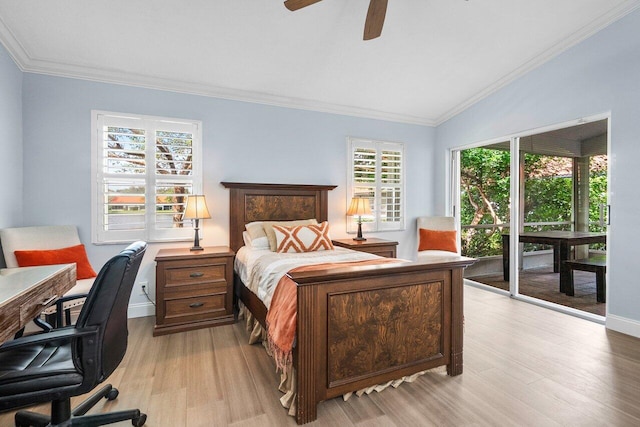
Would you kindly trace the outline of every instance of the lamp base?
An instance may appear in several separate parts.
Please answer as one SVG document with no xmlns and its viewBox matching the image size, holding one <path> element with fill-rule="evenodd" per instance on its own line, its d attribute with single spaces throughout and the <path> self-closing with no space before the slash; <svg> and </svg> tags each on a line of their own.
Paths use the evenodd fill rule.
<svg viewBox="0 0 640 427">
<path fill-rule="evenodd" d="M 355 241 L 366 241 L 366 238 L 363 237 L 362 232 L 362 225 L 361 220 L 359 217 L 358 225 L 357 236 L 352 239 Z"/>
<path fill-rule="evenodd" d="M 204 249 L 204 248 L 199 245 L 199 219 L 195 218 L 195 229 L 194 244 L 190 249 L 190 251 L 200 251 Z"/>
</svg>

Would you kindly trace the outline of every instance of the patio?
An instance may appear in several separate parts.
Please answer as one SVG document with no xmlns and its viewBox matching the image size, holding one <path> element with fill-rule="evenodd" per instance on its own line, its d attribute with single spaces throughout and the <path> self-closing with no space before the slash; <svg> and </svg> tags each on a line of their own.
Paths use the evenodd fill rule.
<svg viewBox="0 0 640 427">
<path fill-rule="evenodd" d="M 559 291 L 559 273 L 553 273 L 553 266 L 534 268 L 521 271 L 519 281 L 521 294 L 580 310 L 602 316 L 606 316 L 606 304 L 596 302 L 596 281 L 594 273 L 579 271 L 574 271 L 574 278 L 575 296 L 568 296 Z M 465 278 L 503 290 L 509 290 L 509 282 L 503 280 L 503 274 L 497 274 L 469 277 Z"/>
</svg>

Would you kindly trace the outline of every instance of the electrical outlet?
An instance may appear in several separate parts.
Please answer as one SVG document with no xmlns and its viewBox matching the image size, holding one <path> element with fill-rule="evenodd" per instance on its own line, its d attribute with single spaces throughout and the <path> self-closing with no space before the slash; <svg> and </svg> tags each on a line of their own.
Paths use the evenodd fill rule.
<svg viewBox="0 0 640 427">
<path fill-rule="evenodd" d="M 144 294 L 148 293 L 148 282 L 144 281 L 146 282 L 140 282 L 139 285 L 139 295 L 146 295 Z"/>
</svg>

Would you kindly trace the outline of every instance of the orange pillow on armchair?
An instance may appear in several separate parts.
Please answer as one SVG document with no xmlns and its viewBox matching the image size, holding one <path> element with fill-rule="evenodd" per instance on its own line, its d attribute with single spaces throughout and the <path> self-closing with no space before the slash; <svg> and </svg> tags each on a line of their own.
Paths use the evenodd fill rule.
<svg viewBox="0 0 640 427">
<path fill-rule="evenodd" d="M 42 250 L 18 250 L 14 251 L 15 256 L 19 266 L 22 267 L 60 264 L 76 263 L 77 269 L 76 274 L 78 280 L 96 277 L 96 273 L 89 262 L 84 245 L 80 244 L 75 246 L 60 249 Z"/>
<path fill-rule="evenodd" d="M 440 231 L 438 230 L 432 230 L 420 228 L 419 230 L 420 236 L 418 251 L 431 250 L 436 250 L 447 251 L 457 253 L 457 243 L 456 239 L 457 233 L 455 230 Z"/>
</svg>

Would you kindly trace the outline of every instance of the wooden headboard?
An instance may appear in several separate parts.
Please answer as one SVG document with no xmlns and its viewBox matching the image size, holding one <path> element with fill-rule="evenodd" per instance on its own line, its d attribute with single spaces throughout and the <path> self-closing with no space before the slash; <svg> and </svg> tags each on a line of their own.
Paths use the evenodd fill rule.
<svg viewBox="0 0 640 427">
<path fill-rule="evenodd" d="M 244 245 L 242 235 L 247 223 L 255 221 L 280 221 L 315 218 L 320 222 L 328 219 L 328 191 L 334 189 L 337 185 L 310 185 L 221 182 L 224 187 L 230 189 L 230 248 L 235 251 Z"/>
</svg>

